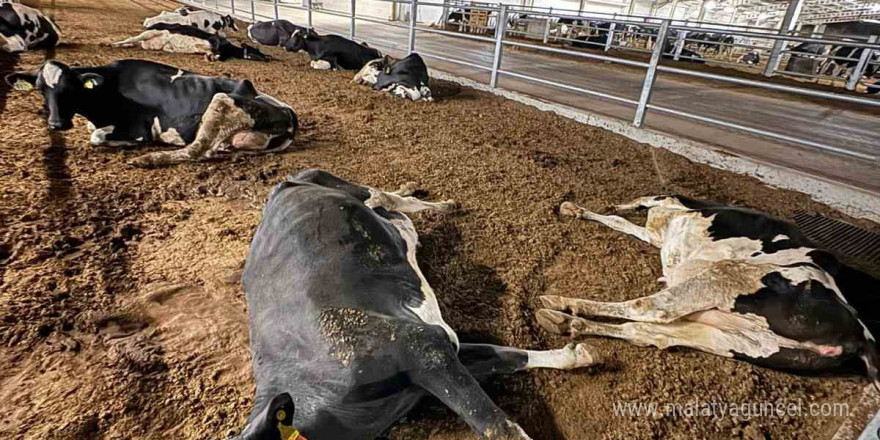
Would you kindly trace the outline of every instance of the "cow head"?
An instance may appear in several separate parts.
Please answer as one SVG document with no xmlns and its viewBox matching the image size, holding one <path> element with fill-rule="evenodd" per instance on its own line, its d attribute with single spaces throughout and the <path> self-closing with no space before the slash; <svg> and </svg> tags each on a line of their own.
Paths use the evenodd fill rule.
<svg viewBox="0 0 880 440">
<path fill-rule="evenodd" d="M 45 106 L 49 112 L 48 121 L 49 130 L 67 130 L 73 127 L 72 119 L 77 111 L 78 103 L 94 99 L 93 95 L 103 84 L 104 78 L 98 74 L 90 73 L 78 73 L 65 64 L 53 60 L 45 62 L 36 73 L 17 72 L 7 75 L 5 80 L 17 90 L 27 90 L 36 89 L 42 94 Z"/>
<path fill-rule="evenodd" d="M 367 62 L 361 70 L 357 73 L 353 79 L 353 82 L 359 84 L 366 84 L 372 86 L 376 84 L 379 75 L 390 62 L 391 58 L 388 56 L 384 56 L 386 57 L 377 59 Z"/>
<path fill-rule="evenodd" d="M 306 440 L 293 425 L 293 420 L 295 412 L 295 406 L 291 396 L 287 393 L 283 393 L 275 396 L 262 412 L 259 413 L 245 428 L 239 437 L 235 437 L 235 440 Z"/>
<path fill-rule="evenodd" d="M 239 29 L 231 15 L 227 15 L 222 17 L 222 23 L 223 27 L 226 27 L 231 29 L 236 32 L 240 30 Z"/>
<path fill-rule="evenodd" d="M 287 51 L 292 52 L 297 52 L 303 49 L 305 45 L 306 34 L 299 30 L 295 30 L 291 35 L 289 39 L 283 44 L 283 48 Z"/>
</svg>

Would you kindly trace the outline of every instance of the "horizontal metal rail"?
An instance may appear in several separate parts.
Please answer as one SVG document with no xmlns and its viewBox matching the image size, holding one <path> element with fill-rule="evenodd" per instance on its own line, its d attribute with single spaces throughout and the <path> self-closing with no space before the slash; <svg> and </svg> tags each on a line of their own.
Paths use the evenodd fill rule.
<svg viewBox="0 0 880 440">
<path fill-rule="evenodd" d="M 634 106 L 638 105 L 638 101 L 596 91 L 582 88 L 539 78 L 523 74 L 510 71 L 500 70 L 499 73 L 513 77 L 565 89 L 582 93 L 618 102 L 629 104 Z"/>
</svg>

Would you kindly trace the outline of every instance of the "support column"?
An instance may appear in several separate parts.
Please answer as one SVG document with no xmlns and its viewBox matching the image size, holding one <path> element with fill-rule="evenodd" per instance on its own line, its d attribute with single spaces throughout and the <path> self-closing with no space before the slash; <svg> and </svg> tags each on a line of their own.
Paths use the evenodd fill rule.
<svg viewBox="0 0 880 440">
<path fill-rule="evenodd" d="M 670 19 L 674 19 L 675 17 L 675 12 L 677 8 L 678 4 L 678 0 L 673 0 L 670 12 L 668 18 Z"/>
<path fill-rule="evenodd" d="M 779 34 L 786 34 L 793 30 L 797 24 L 797 20 L 804 4 L 804 0 L 791 0 L 788 6 L 779 30 Z M 775 40 L 768 62 L 763 73 L 765 77 L 771 77 L 779 65 L 781 52 L 785 45 L 785 40 Z"/>
</svg>

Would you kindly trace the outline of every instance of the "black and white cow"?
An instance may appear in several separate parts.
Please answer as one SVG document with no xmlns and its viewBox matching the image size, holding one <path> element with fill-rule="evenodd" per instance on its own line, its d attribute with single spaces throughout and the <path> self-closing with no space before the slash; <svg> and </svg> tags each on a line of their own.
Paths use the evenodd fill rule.
<svg viewBox="0 0 880 440">
<path fill-rule="evenodd" d="M 433 101 L 432 94 L 428 86 L 429 78 L 427 68 L 422 58 L 417 53 L 413 53 L 402 59 L 394 59 L 388 56 L 368 62 L 355 76 L 354 83 L 371 85 L 374 89 L 389 92 L 396 96 L 415 101 Z"/>
<path fill-rule="evenodd" d="M 181 8 L 173 12 L 162 11 L 158 16 L 145 19 L 143 27 L 148 29 L 155 25 L 160 23 L 189 25 L 209 33 L 219 35 L 225 37 L 228 29 L 235 31 L 239 30 L 233 18 L 229 15 L 223 16 L 219 14 L 207 11 L 195 11 L 184 8 Z"/>
<path fill-rule="evenodd" d="M 246 44 L 241 47 L 237 46 L 224 37 L 206 32 L 189 25 L 158 23 L 138 35 L 113 44 L 116 47 L 132 47 L 138 45 L 147 50 L 160 50 L 173 53 L 187 53 L 204 54 L 209 61 L 223 61 L 227 59 L 234 58 L 258 61 L 266 61 L 271 58 L 257 49 Z"/>
<path fill-rule="evenodd" d="M 25 51 L 31 49 L 42 49 L 54 47 L 58 44 L 61 35 L 58 27 L 38 10 L 25 5 L 14 3 L 0 3 L 0 49 L 11 53 Z"/>
<path fill-rule="evenodd" d="M 853 307 L 863 307 L 868 319 L 876 324 L 880 310 L 877 306 L 879 281 L 840 264 L 831 254 L 814 248 L 794 225 L 754 210 L 703 202 L 676 196 L 642 197 L 615 209 L 620 212 L 647 208 L 647 226 L 640 227 L 618 216 L 598 215 L 566 201 L 559 209 L 562 214 L 597 222 L 660 248 L 665 289 L 653 295 L 619 303 L 608 303 L 551 296 L 540 298 L 545 308 L 538 312 L 538 322 L 547 330 L 575 335 L 600 335 L 625 339 L 639 345 L 653 345 L 658 347 L 685 346 L 722 356 L 744 360 L 764 367 L 803 372 L 831 370 L 861 359 L 876 385 L 879 360 L 875 339 Z M 614 324 L 586 320 L 575 315 L 619 318 L 634 322 Z"/>
<path fill-rule="evenodd" d="M 688 49 L 686 47 L 682 47 L 679 54 L 679 59 L 680 61 L 704 64 L 705 60 L 703 56 L 698 53 Z M 662 56 L 667 59 L 674 59 L 674 54 L 676 49 L 675 42 L 667 40 Z"/>
<path fill-rule="evenodd" d="M 322 36 L 296 30 L 284 46 L 285 50 L 292 52 L 305 51 L 311 59 L 312 68 L 322 70 L 336 69 L 351 70 L 361 70 L 368 62 L 382 57 L 381 53 L 377 50 L 337 35 L 326 35 Z"/>
<path fill-rule="evenodd" d="M 269 46 L 284 46 L 290 38 L 294 32 L 299 31 L 305 33 L 314 33 L 307 28 L 296 25 L 286 20 L 274 20 L 270 21 L 258 22 L 247 27 L 247 34 L 250 39 L 256 43 Z"/>
<path fill-rule="evenodd" d="M 73 127 L 72 117 L 76 114 L 84 116 L 92 127 L 91 143 L 96 146 L 118 146 L 145 143 L 161 143 L 185 147 L 178 150 L 150 153 L 134 159 L 131 164 L 138 166 L 158 166 L 190 161 L 223 157 L 235 152 L 252 153 L 284 150 L 291 145 L 298 127 L 296 116 L 290 107 L 269 96 L 258 93 L 250 81 L 201 76 L 169 66 L 143 60 L 121 60 L 105 66 L 86 68 L 72 68 L 57 61 L 48 61 L 35 73 L 12 73 L 5 80 L 16 88 L 35 88 L 42 94 L 48 113 L 48 125 L 51 130 L 67 130 Z"/>
<path fill-rule="evenodd" d="M 742 55 L 737 59 L 737 63 L 743 63 L 749 65 L 756 65 L 760 64 L 760 54 L 756 51 L 752 51 Z"/>
<path fill-rule="evenodd" d="M 858 64 L 864 50 L 864 48 L 860 48 L 848 46 L 834 46 L 829 53 L 832 58 L 826 58 L 824 64 L 820 69 L 820 73 L 835 77 L 844 76 L 849 77 L 852 71 Z M 873 76 L 878 70 L 878 66 L 876 63 L 880 62 L 880 52 L 873 52 L 868 60 L 869 62 L 865 67 L 863 75 L 869 78 Z"/>
<path fill-rule="evenodd" d="M 392 193 L 348 182 L 321 170 L 306 170 L 274 187 L 250 247 L 242 279 L 250 321 L 250 339 L 256 388 L 255 405 L 238 440 L 277 439 L 280 429 L 296 429 L 308 439 L 368 440 L 376 438 L 427 395 L 433 395 L 457 413 L 475 431 L 487 439 L 529 439 L 528 435 L 496 406 L 479 386 L 477 379 L 535 368 L 572 369 L 596 364 L 600 360 L 594 349 L 582 344 L 549 351 L 531 351 L 481 344 L 460 343 L 455 332 L 443 321 L 436 295 L 418 266 L 416 253 L 418 236 L 408 214 L 428 210 L 446 213 L 456 209 L 453 200 L 433 204 L 411 197 L 416 185 L 411 183 Z M 295 400 L 296 415 L 279 426 L 278 407 L 285 407 L 286 416 Z"/>
</svg>

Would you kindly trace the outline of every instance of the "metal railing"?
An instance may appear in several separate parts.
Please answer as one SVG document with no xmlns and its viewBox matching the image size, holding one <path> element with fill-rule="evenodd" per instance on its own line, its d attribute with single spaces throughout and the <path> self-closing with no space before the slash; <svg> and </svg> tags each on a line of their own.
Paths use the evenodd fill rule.
<svg viewBox="0 0 880 440">
<path fill-rule="evenodd" d="M 350 18 L 349 38 L 356 38 L 356 24 L 360 21 L 408 30 L 406 47 L 387 41 L 374 39 L 366 41 L 373 45 L 411 53 L 416 52 L 416 42 L 418 33 L 430 33 L 494 45 L 491 65 L 487 66 L 448 56 L 424 52 L 418 52 L 424 57 L 461 65 L 489 72 L 489 87 L 498 88 L 501 75 L 597 97 L 636 107 L 632 124 L 641 128 L 649 111 L 667 114 L 829 152 L 876 162 L 880 159 L 874 151 L 867 153 L 827 144 L 789 134 L 775 132 L 661 106 L 650 102 L 656 79 L 659 73 L 680 75 L 856 104 L 880 109 L 880 100 L 844 94 L 840 94 L 767 82 L 660 65 L 661 57 L 686 58 L 680 51 L 686 42 L 686 32 L 699 28 L 674 24 L 679 20 L 655 19 L 659 23 L 640 23 L 644 26 L 657 29 L 650 59 L 646 62 L 515 40 L 508 39 L 507 18 L 512 9 L 508 5 L 468 7 L 495 13 L 497 19 L 493 37 L 476 35 L 418 26 L 416 10 L 421 6 L 455 7 L 455 4 L 412 0 L 372 0 L 377 1 L 410 5 L 410 13 L 406 24 L 357 14 L 356 0 L 351 0 L 351 11 L 337 11 L 314 7 L 311 0 L 304 0 L 306 6 L 281 3 L 277 0 L 266 1 L 254 0 L 223 0 L 226 10 L 220 7 L 220 0 L 177 0 L 182 3 L 222 13 L 230 12 L 238 18 L 248 21 L 283 18 L 280 10 L 287 9 L 305 11 L 307 26 L 313 28 L 312 14 L 317 13 Z M 505 47 L 523 48 L 541 52 L 614 63 L 627 66 L 647 69 L 638 101 L 636 100 L 503 69 L 503 56 Z M 880 50 L 874 39 L 866 43 L 788 35 L 757 33 L 747 31 L 727 31 L 726 33 L 745 37 L 754 36 L 775 41 L 789 41 L 828 44 L 845 44 L 866 49 L 858 60 L 858 69 L 864 70 L 873 51 Z M 257 6 L 271 8 L 273 15 L 265 15 L 257 11 Z M 236 1 L 239 5 L 243 2 L 250 6 L 247 13 L 236 7 Z M 667 43 L 675 41 L 671 51 L 665 51 Z"/>
</svg>

